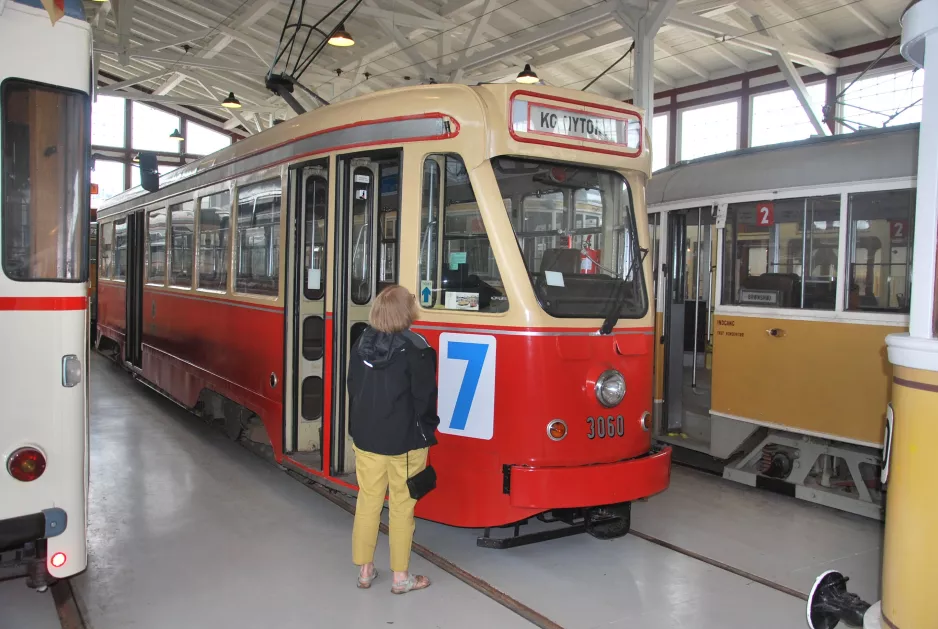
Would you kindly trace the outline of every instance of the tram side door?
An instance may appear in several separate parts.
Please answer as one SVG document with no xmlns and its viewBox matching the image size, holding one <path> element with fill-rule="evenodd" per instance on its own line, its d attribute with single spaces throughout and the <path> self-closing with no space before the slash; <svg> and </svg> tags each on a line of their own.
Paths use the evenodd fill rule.
<svg viewBox="0 0 938 629">
<path fill-rule="evenodd" d="M 291 197 L 294 201 L 291 230 L 292 265 L 288 272 L 286 303 L 290 305 L 292 316 L 288 320 L 286 335 L 289 368 L 285 404 L 285 451 L 292 453 L 293 458 L 314 469 L 322 469 L 322 443 L 325 393 L 326 291 L 326 233 L 330 191 L 328 160 L 319 160 L 290 170 Z"/>
<path fill-rule="evenodd" d="M 669 435 L 680 434 L 681 444 L 693 449 L 704 450 L 709 449 L 710 435 L 711 372 L 709 358 L 711 345 L 712 325 L 714 255 L 716 230 L 710 206 L 691 210 L 673 211 L 668 214 L 667 285 L 667 310 L 665 314 L 666 351 L 664 431 Z"/>
<path fill-rule="evenodd" d="M 351 440 L 348 435 L 348 400 L 346 383 L 351 349 L 367 326 L 374 298 L 384 287 L 397 282 L 400 194 L 400 180 L 401 154 L 399 150 L 392 150 L 339 159 L 336 212 L 334 315 L 333 411 L 332 415 L 330 473 L 337 476 L 354 473 L 355 463 Z"/>
<path fill-rule="evenodd" d="M 142 367 L 143 286 L 145 233 L 145 213 L 137 212 L 127 216 L 127 266 L 126 289 L 126 319 L 125 360 L 133 366 L 138 368 Z"/>
</svg>

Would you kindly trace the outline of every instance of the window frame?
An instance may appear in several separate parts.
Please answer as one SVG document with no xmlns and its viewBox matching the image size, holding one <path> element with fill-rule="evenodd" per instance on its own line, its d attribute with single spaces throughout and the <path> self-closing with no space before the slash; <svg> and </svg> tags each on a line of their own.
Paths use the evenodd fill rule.
<svg viewBox="0 0 938 629">
<path fill-rule="evenodd" d="M 198 216 L 196 199 L 193 191 L 177 197 L 166 200 L 167 218 L 167 248 L 166 287 L 178 290 L 192 290 L 195 284 L 195 269 L 197 244 L 195 240 L 197 233 L 197 222 Z M 190 204 L 193 212 L 192 233 L 193 242 L 192 253 L 192 265 L 190 269 L 190 285 L 174 284 L 173 275 L 173 264 L 175 259 L 174 232 L 173 207 L 179 207 L 185 209 L 186 204 Z"/>
<path fill-rule="evenodd" d="M 695 160 L 739 150 L 740 146 L 739 119 L 743 109 L 742 104 L 742 97 L 737 96 L 725 99 L 687 107 L 681 107 L 679 101 L 677 112 L 675 129 L 669 131 L 676 134 L 676 147 L 675 164 L 684 161 L 688 161 L 683 155 L 682 147 L 684 130 L 683 114 L 687 112 L 721 105 L 733 102 L 737 104 L 736 127 L 736 147 L 727 151 L 719 151 L 705 156 L 690 158 Z"/>
<path fill-rule="evenodd" d="M 898 63 L 900 64 L 886 66 L 881 68 L 874 68 L 867 72 L 857 72 L 837 77 L 836 84 L 837 94 L 844 92 L 843 96 L 835 103 L 835 113 L 836 118 L 835 127 L 835 135 L 848 135 L 854 132 L 841 123 L 845 114 L 844 109 L 845 105 L 846 89 L 854 80 L 870 79 L 892 74 L 897 74 L 910 71 L 916 71 L 915 67 L 907 63 Z M 901 124 L 915 124 L 913 123 L 900 123 L 900 125 L 889 125 L 892 126 L 901 126 Z"/>
<path fill-rule="evenodd" d="M 752 143 L 755 114 L 754 106 L 755 100 L 758 97 L 786 92 L 793 92 L 791 86 L 779 89 L 754 93 L 749 95 L 749 114 L 747 124 L 747 128 L 748 148 L 760 148 L 776 146 L 791 141 L 804 141 L 806 138 L 795 140 L 787 140 L 782 142 L 754 145 Z M 826 79 L 820 79 L 805 84 L 806 89 L 820 85 L 826 87 Z M 828 127 L 822 116 L 820 121 L 823 126 Z M 821 102 L 821 108 L 825 106 L 827 102 Z M 841 106 L 838 103 L 837 107 Z"/>
<path fill-rule="evenodd" d="M 723 286 L 724 238 L 722 232 L 717 239 L 717 288 L 714 303 L 714 315 L 727 315 L 813 321 L 835 321 L 860 324 L 908 326 L 909 315 L 900 313 L 884 313 L 849 311 L 845 309 L 845 292 L 847 256 L 847 228 L 841 228 L 839 235 L 838 272 L 835 309 L 831 311 L 818 311 L 784 308 L 771 309 L 755 306 L 740 306 L 724 304 L 722 298 Z M 852 193 L 869 192 L 916 188 L 916 177 L 900 177 L 878 181 L 862 181 L 785 189 L 781 191 L 766 190 L 709 198 L 690 199 L 659 205 L 648 210 L 652 213 L 661 213 L 713 204 L 748 202 L 840 194 L 840 220 L 842 226 L 846 226 L 848 195 Z"/>
<path fill-rule="evenodd" d="M 193 191 L 192 195 L 195 201 L 194 252 L 194 262 L 193 279 L 195 290 L 212 294 L 228 294 L 232 290 L 233 284 L 232 277 L 233 237 L 238 233 L 234 225 L 234 218 L 236 211 L 236 193 L 233 181 L 227 181 Z M 225 286 L 221 288 L 206 288 L 201 285 L 201 246 L 202 224 L 201 203 L 202 199 L 227 192 L 229 195 L 229 211 L 228 240 L 226 246 L 226 273 Z"/>
<path fill-rule="evenodd" d="M 168 268 L 169 249 L 167 246 L 167 236 L 170 232 L 170 216 L 169 205 L 161 205 L 158 207 L 149 207 L 144 210 L 145 247 L 144 250 L 145 257 L 144 272 L 144 284 L 149 286 L 166 287 L 169 277 Z M 151 250 L 150 233 L 150 218 L 151 214 L 162 210 L 165 214 L 163 230 L 164 242 L 164 250 L 163 254 L 164 272 L 163 277 L 161 282 L 152 281 L 150 275 Z"/>
<path fill-rule="evenodd" d="M 230 236 L 231 244 L 231 253 L 229 261 L 229 278 L 230 294 L 239 298 L 253 299 L 264 303 L 279 302 L 283 297 L 283 284 L 285 280 L 283 271 L 285 255 L 284 248 L 284 230 L 286 225 L 284 204 L 289 202 L 290 196 L 286 181 L 286 171 L 279 166 L 245 175 L 226 182 L 232 186 L 232 231 Z M 279 231 L 280 245 L 280 252 L 278 266 L 278 289 L 277 294 L 273 295 L 239 291 L 237 287 L 237 245 L 235 240 L 239 238 L 237 227 L 237 222 L 240 215 L 240 207 L 239 202 L 241 189 L 250 186 L 275 179 L 280 181 L 281 198 Z"/>
<path fill-rule="evenodd" d="M 18 278 L 9 273 L 7 267 L 7 258 L 1 232 L 0 235 L 0 267 L 5 278 L 10 281 L 21 283 L 45 283 L 80 284 L 89 282 L 89 249 L 91 149 L 92 120 L 91 115 L 91 98 L 88 93 L 80 90 L 18 77 L 8 77 L 0 81 L 0 108 L 5 100 L 7 91 L 11 85 L 20 85 L 29 88 L 36 88 L 56 91 L 62 94 L 80 96 L 83 100 L 83 114 L 82 119 L 85 125 L 86 137 L 79 159 L 79 172 L 83 174 L 81 197 L 79 201 L 81 205 L 80 214 L 77 218 L 77 227 L 84 231 L 79 237 L 83 252 L 78 263 L 76 278 Z M 6 117 L 0 112 L 0 177 L 5 177 L 8 160 L 2 159 L 3 146 L 6 142 L 4 131 Z M 4 221 L 6 205 L 4 193 L 0 197 L 0 229 Z"/>
<path fill-rule="evenodd" d="M 421 155 L 419 159 L 420 186 L 419 188 L 420 200 L 417 237 L 420 249 L 424 246 L 423 239 L 423 210 L 424 182 L 427 172 L 425 167 L 428 161 L 433 161 L 437 166 L 437 173 L 440 178 L 438 185 L 437 207 L 435 212 L 428 212 L 428 218 L 435 216 L 437 221 L 435 251 L 435 266 L 428 264 L 428 268 L 433 274 L 433 291 L 430 306 L 422 305 L 418 294 L 417 302 L 421 312 L 425 311 L 457 316 L 466 315 L 489 317 L 505 317 L 511 310 L 513 301 L 509 289 L 509 284 L 502 273 L 498 253 L 491 240 L 483 206 L 471 179 L 471 173 L 461 152 L 443 147 L 436 151 L 429 151 Z M 502 295 L 507 305 L 504 310 L 496 311 L 447 309 L 444 300 L 440 300 L 439 295 L 442 291 L 442 274 L 447 263 L 445 255 L 447 207 L 446 178 L 446 161 L 448 157 L 458 159 L 466 170 L 475 201 L 483 227 L 501 283 Z M 416 287 L 419 294 L 421 284 L 421 251 L 417 251 Z M 507 211 L 505 215 L 511 226 L 511 217 L 502 202 L 501 209 Z"/>
</svg>

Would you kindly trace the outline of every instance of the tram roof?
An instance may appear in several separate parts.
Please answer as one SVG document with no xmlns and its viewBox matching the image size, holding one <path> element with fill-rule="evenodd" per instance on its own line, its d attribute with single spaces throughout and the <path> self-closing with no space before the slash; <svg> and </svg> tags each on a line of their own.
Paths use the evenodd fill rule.
<svg viewBox="0 0 938 629">
<path fill-rule="evenodd" d="M 513 95 L 520 92 L 584 103 L 594 110 L 594 116 L 609 110 L 633 113 L 645 122 L 641 110 L 612 99 L 572 90 L 540 86 L 526 86 L 522 89 L 510 84 L 487 84 L 475 86 L 456 84 L 435 84 L 384 90 L 319 108 L 278 124 L 262 132 L 239 141 L 217 152 L 180 167 L 160 177 L 160 199 L 187 190 L 186 182 L 205 173 L 224 168 L 230 172 L 226 179 L 239 176 L 237 164 L 247 158 L 257 156 L 327 131 L 335 131 L 372 122 L 397 121 L 433 115 L 447 116 L 461 126 L 460 133 L 481 131 L 486 134 L 483 151 L 487 158 L 506 153 L 498 150 L 509 137 L 508 105 Z M 97 213 L 100 218 L 150 202 L 150 193 L 138 185 L 112 197 L 103 203 Z M 644 147 L 634 160 L 596 152 L 596 163 L 611 167 L 623 167 L 622 163 L 631 162 L 630 168 L 646 172 L 650 165 L 650 152 Z M 523 146 L 525 154 L 538 152 L 538 145 L 532 144 Z M 647 135 L 643 127 L 642 146 L 647 147 Z M 496 142 L 491 133 L 500 131 L 505 127 Z M 384 144 L 393 146 L 396 142 L 392 140 Z M 336 149 L 345 152 L 348 146 Z M 560 102 L 560 107 L 571 107 Z M 567 148 L 576 150 L 572 144 Z"/>
<path fill-rule="evenodd" d="M 815 137 L 799 141 L 744 149 L 677 163 L 654 173 L 646 189 L 647 206 L 751 192 L 891 179 L 916 176 L 919 124 L 910 124 L 890 128 L 863 130 L 855 133 Z"/>
</svg>

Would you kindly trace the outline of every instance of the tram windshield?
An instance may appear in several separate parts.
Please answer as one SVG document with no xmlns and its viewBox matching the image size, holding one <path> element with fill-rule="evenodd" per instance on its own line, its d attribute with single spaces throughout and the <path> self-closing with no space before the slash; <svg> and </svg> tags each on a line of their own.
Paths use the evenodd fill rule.
<svg viewBox="0 0 938 629">
<path fill-rule="evenodd" d="M 630 189 L 626 180 L 617 173 L 593 168 L 511 158 L 496 158 L 493 162 L 494 172 L 535 292 L 544 310 L 554 317 L 605 317 L 638 318 L 645 314 L 647 307 L 640 252 L 638 246 Z"/>
</svg>

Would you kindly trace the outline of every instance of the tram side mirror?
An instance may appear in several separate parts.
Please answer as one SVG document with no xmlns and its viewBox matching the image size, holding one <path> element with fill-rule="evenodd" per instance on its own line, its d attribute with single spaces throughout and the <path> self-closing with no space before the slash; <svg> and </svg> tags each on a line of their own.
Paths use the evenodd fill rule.
<svg viewBox="0 0 938 629">
<path fill-rule="evenodd" d="M 155 192 L 159 190 L 159 174 L 157 166 L 157 158 L 155 153 L 149 152 L 139 152 L 139 162 L 141 185 L 144 189 L 150 192 Z"/>
</svg>

